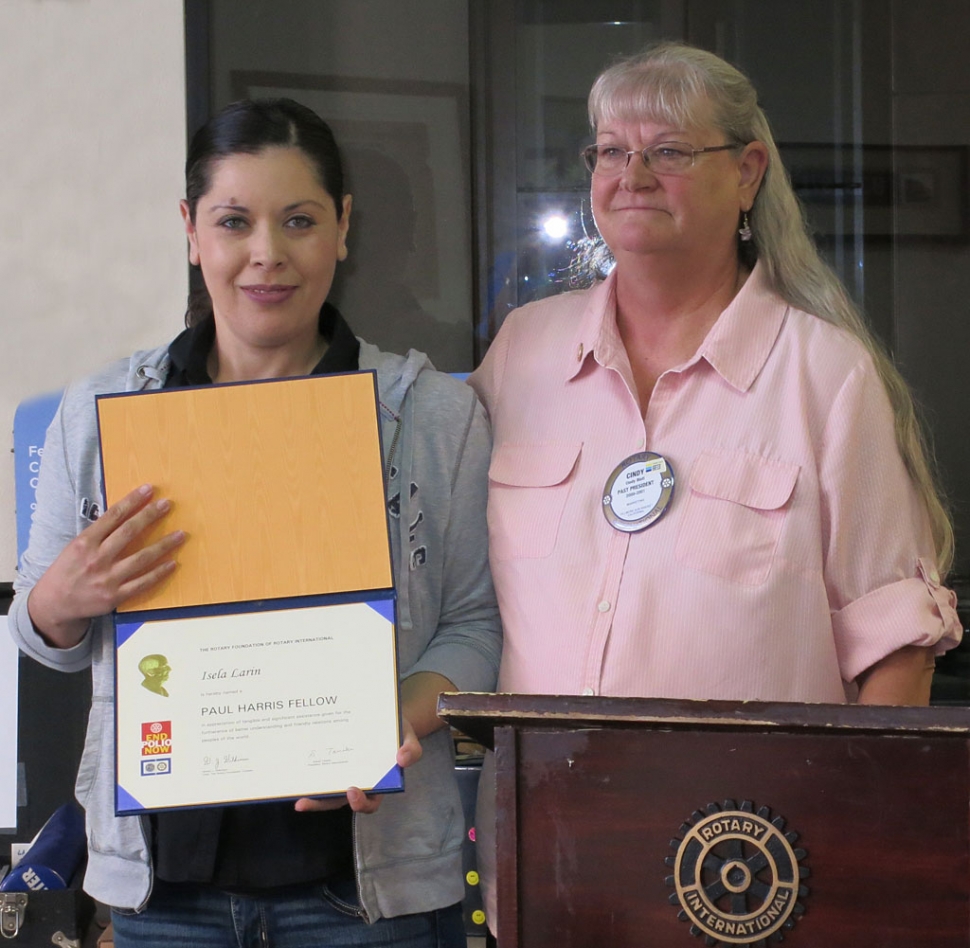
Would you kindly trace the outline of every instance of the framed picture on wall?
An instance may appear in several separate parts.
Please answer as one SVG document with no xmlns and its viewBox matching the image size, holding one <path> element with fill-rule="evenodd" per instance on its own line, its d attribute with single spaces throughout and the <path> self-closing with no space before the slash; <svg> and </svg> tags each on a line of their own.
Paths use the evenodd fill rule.
<svg viewBox="0 0 970 948">
<path fill-rule="evenodd" d="M 968 226 L 967 148 L 963 146 L 892 146 L 779 143 L 779 149 L 797 195 L 806 207 L 811 224 L 819 236 L 829 236 L 844 231 L 846 214 L 860 214 L 864 236 L 873 238 L 924 239 L 963 241 L 970 237 Z"/>
<path fill-rule="evenodd" d="M 290 97 L 313 109 L 331 126 L 341 150 L 347 175 L 346 188 L 353 196 L 348 260 L 338 270 L 334 299 L 356 332 L 392 352 L 413 348 L 428 352 L 438 368 L 451 371 L 471 369 L 472 296 L 470 201 L 466 89 L 450 83 L 234 70 L 231 75 L 233 98 Z"/>
</svg>

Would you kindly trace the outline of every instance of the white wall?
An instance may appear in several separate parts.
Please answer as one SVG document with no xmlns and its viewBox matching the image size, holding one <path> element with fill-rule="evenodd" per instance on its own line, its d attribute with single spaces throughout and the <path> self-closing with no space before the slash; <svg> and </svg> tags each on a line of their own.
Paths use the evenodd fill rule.
<svg viewBox="0 0 970 948">
<path fill-rule="evenodd" d="M 167 339 L 181 328 L 187 287 L 185 244 L 178 213 L 185 149 L 185 92 L 182 0 L 2 0 L 0 10 L 0 412 L 9 445 L 15 407 L 25 397 L 54 389 L 114 358 Z M 14 579 L 16 555 L 12 458 L 0 463 L 0 582 Z"/>
</svg>

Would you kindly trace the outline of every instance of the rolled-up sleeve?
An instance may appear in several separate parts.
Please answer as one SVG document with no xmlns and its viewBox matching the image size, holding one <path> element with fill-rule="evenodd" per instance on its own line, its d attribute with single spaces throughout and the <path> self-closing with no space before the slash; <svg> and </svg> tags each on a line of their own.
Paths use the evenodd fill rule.
<svg viewBox="0 0 970 948">
<path fill-rule="evenodd" d="M 938 654 L 960 643 L 963 629 L 955 609 L 956 594 L 940 584 L 927 512 L 905 466 L 896 443 L 893 414 L 885 389 L 871 361 L 866 357 L 847 378 L 833 405 L 826 427 L 819 466 L 826 584 L 841 675 L 845 681 L 854 681 L 859 674 L 893 652 L 908 645 L 931 647 Z"/>
<path fill-rule="evenodd" d="M 877 661 L 872 656 L 882 657 L 907 645 L 932 647 L 935 654 L 940 654 L 960 643 L 963 627 L 956 614 L 956 594 L 928 576 L 925 561 L 919 559 L 917 577 L 896 582 L 872 591 L 832 615 L 840 666 L 844 679 L 851 681 Z"/>
</svg>

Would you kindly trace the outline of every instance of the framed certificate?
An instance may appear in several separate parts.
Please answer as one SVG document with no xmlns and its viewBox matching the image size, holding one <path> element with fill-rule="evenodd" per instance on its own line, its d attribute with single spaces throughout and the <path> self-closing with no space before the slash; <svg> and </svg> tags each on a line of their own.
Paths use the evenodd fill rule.
<svg viewBox="0 0 970 948">
<path fill-rule="evenodd" d="M 365 372 L 100 397 L 98 407 L 106 506 L 145 482 L 173 502 L 173 510 L 150 538 L 182 528 L 188 535 L 172 577 L 149 593 L 126 602 L 116 615 L 116 810 L 118 814 L 343 793 L 350 786 L 381 792 L 403 789 L 403 776 L 395 762 L 400 740 L 394 599 L 375 375 Z"/>
<path fill-rule="evenodd" d="M 402 775 L 394 760 L 400 742 L 392 598 L 365 601 L 129 622 L 116 623 L 117 780 L 116 813 L 123 814 L 147 810 L 343 793 L 349 785 L 376 791 L 402 790 Z"/>
</svg>

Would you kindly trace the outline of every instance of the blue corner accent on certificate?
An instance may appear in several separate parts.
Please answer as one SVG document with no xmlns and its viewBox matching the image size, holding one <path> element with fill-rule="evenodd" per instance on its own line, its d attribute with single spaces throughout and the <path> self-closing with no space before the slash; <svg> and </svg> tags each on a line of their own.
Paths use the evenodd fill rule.
<svg viewBox="0 0 970 948">
<path fill-rule="evenodd" d="M 133 635 L 140 629 L 143 624 L 141 621 L 135 622 L 118 622 L 116 619 L 116 648 L 120 648 Z"/>
<path fill-rule="evenodd" d="M 404 774 L 402 768 L 395 764 L 380 781 L 378 781 L 372 789 L 375 792 L 385 792 L 404 789 Z"/>
<path fill-rule="evenodd" d="M 395 599 L 381 599 L 379 600 L 369 600 L 365 603 L 372 609 L 389 622 L 394 624 L 395 620 Z"/>
<path fill-rule="evenodd" d="M 146 811 L 142 804 L 120 785 L 116 785 L 116 815 L 122 815 L 128 813 L 141 813 Z"/>
</svg>

